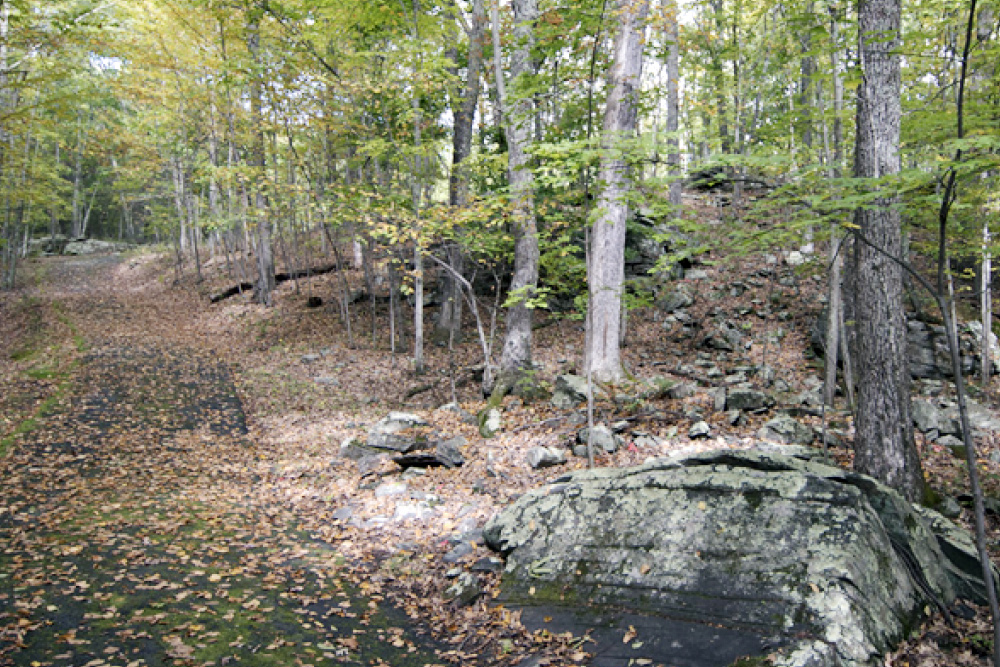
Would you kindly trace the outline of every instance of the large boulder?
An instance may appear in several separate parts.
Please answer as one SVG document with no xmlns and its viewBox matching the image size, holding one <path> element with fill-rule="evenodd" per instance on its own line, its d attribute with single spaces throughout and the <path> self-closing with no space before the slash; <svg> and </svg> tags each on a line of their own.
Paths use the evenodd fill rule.
<svg viewBox="0 0 1000 667">
<path fill-rule="evenodd" d="M 113 252 L 116 248 L 115 244 L 110 242 L 95 239 L 77 238 L 70 241 L 65 245 L 62 252 L 66 255 L 87 255 L 101 253 Z"/>
<path fill-rule="evenodd" d="M 956 591 L 975 591 L 975 575 L 958 577 L 945 546 L 950 538 L 933 532 L 928 511 L 918 512 L 898 494 L 870 478 L 813 461 L 805 448 L 788 448 L 795 456 L 771 451 L 722 450 L 658 460 L 636 468 L 583 471 L 561 477 L 547 487 L 528 493 L 489 522 L 483 531 L 488 545 L 507 556 L 500 600 L 525 611 L 526 618 L 541 614 L 573 632 L 617 624 L 622 634 L 605 642 L 615 650 L 593 664 L 627 664 L 625 658 L 696 667 L 723 667 L 743 658 L 772 655 L 776 665 L 820 667 L 871 667 L 914 628 L 929 606 L 952 603 Z M 640 643 L 630 641 L 641 631 Z"/>
</svg>

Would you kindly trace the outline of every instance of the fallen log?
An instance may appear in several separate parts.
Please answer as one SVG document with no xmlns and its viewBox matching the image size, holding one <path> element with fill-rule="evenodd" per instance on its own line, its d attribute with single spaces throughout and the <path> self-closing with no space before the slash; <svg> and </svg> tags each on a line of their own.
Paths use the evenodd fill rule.
<svg viewBox="0 0 1000 667">
<path fill-rule="evenodd" d="M 275 282 L 276 284 L 300 278 L 326 274 L 336 270 L 337 266 L 335 263 L 310 269 L 299 269 L 275 274 Z M 210 303 L 216 303 L 246 291 L 253 290 L 254 283 L 244 282 L 231 287 L 210 297 Z"/>
</svg>

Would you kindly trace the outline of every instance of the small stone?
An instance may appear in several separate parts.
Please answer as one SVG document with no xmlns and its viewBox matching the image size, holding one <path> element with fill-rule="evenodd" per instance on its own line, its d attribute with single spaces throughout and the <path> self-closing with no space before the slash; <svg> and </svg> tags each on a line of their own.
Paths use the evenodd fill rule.
<svg viewBox="0 0 1000 667">
<path fill-rule="evenodd" d="M 398 522 L 404 522 L 412 520 L 426 520 L 436 515 L 436 511 L 425 502 L 418 502 L 416 503 L 398 503 L 394 514 L 393 521 Z"/>
<path fill-rule="evenodd" d="M 600 424 L 593 428 L 593 446 L 596 451 L 603 451 L 610 454 L 616 452 L 621 444 L 621 438 L 613 433 L 607 426 Z M 582 428 L 577 435 L 577 442 L 585 446 L 591 438 L 590 428 Z"/>
<path fill-rule="evenodd" d="M 736 426 L 740 424 L 742 419 L 742 412 L 738 410 L 731 410 L 726 413 L 726 418 L 727 422 L 732 426 Z"/>
<path fill-rule="evenodd" d="M 774 399 L 770 396 L 760 391 L 749 389 L 731 389 L 726 398 L 725 408 L 729 410 L 736 410 L 755 411 L 765 409 L 774 405 Z"/>
<path fill-rule="evenodd" d="M 502 422 L 502 414 L 499 408 L 493 407 L 485 410 L 481 412 L 478 419 L 479 423 L 479 432 L 481 436 L 486 439 L 492 438 L 501 430 Z"/>
<path fill-rule="evenodd" d="M 351 506 L 346 506 L 337 509 L 332 515 L 332 519 L 339 521 L 344 521 L 348 520 L 352 518 L 354 514 L 354 510 Z"/>
<path fill-rule="evenodd" d="M 698 269 L 687 269 L 684 274 L 684 280 L 703 280 L 708 279 L 709 275 L 706 270 Z"/>
<path fill-rule="evenodd" d="M 806 260 L 802 252 L 798 251 L 790 251 L 786 257 L 786 261 L 789 266 L 799 266 L 803 264 Z"/>
<path fill-rule="evenodd" d="M 331 376 L 318 376 L 313 378 L 313 381 L 317 384 L 327 386 L 339 387 L 340 383 L 339 379 Z"/>
<path fill-rule="evenodd" d="M 727 392 L 724 387 L 710 389 L 708 392 L 709 396 L 713 399 L 713 410 L 716 412 L 720 412 L 726 409 Z"/>
<path fill-rule="evenodd" d="M 956 458 L 965 458 L 965 446 L 963 441 L 951 434 L 940 437 L 935 443 L 948 448 Z"/>
<path fill-rule="evenodd" d="M 302 363 L 311 363 L 317 361 L 321 359 L 321 355 L 316 353 L 310 353 L 302 356 L 301 359 Z"/>
<path fill-rule="evenodd" d="M 357 460 L 357 466 L 359 477 L 365 477 L 373 473 L 383 466 L 389 459 L 388 455 L 382 454 L 369 454 L 363 456 Z"/>
<path fill-rule="evenodd" d="M 478 580 L 475 576 L 467 572 L 458 576 L 454 583 L 445 591 L 445 596 L 450 599 L 452 605 L 460 607 L 468 606 L 478 599 L 482 593 Z"/>
<path fill-rule="evenodd" d="M 470 571 L 475 572 L 491 573 L 501 571 L 503 567 L 503 561 L 494 557 L 482 557 L 470 566 Z"/>
<path fill-rule="evenodd" d="M 408 493 L 409 489 L 407 484 L 400 482 L 388 482 L 380 485 L 376 488 L 374 493 L 376 498 L 383 498 L 395 496 L 404 495 Z"/>
<path fill-rule="evenodd" d="M 538 469 L 563 464 L 566 462 L 566 456 L 564 451 L 560 449 L 545 447 L 534 447 L 529 450 L 526 457 L 529 466 L 534 469 Z"/>
<path fill-rule="evenodd" d="M 771 440 L 792 445 L 806 445 L 812 442 L 815 436 L 813 429 L 801 423 L 788 415 L 779 415 L 765 424 L 758 433 L 758 437 L 764 440 Z"/>
<path fill-rule="evenodd" d="M 694 383 L 688 382 L 683 382 L 669 388 L 666 393 L 668 398 L 676 400 L 680 400 L 691 397 L 696 393 L 697 387 Z"/>
<path fill-rule="evenodd" d="M 701 438 L 705 438 L 709 437 L 711 433 L 711 429 L 708 423 L 704 421 L 698 421 L 689 428 L 688 435 L 691 439 Z"/>
<path fill-rule="evenodd" d="M 442 559 L 445 563 L 456 563 L 474 551 L 474 547 L 469 542 L 461 542 L 445 554 Z"/>
</svg>

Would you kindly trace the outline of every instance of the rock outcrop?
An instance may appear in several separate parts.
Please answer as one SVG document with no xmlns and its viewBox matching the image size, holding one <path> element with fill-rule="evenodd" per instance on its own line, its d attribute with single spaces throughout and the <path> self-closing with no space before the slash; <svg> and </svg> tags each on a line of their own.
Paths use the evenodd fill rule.
<svg viewBox="0 0 1000 667">
<path fill-rule="evenodd" d="M 779 446 L 771 451 L 716 451 L 656 461 L 632 469 L 601 469 L 570 474 L 526 495 L 487 524 L 483 533 L 490 546 L 508 557 L 500 597 L 508 604 L 562 618 L 566 628 L 580 630 L 618 621 L 645 630 L 641 643 L 611 641 L 618 659 L 638 658 L 693 667 L 723 666 L 745 657 L 772 655 L 778 665 L 871 667 L 916 625 L 927 609 L 976 590 L 976 558 L 941 526 L 962 532 L 936 513 L 916 509 L 895 492 L 872 479 L 811 460 L 812 449 Z M 567 614 L 579 619 L 575 629 Z"/>
<path fill-rule="evenodd" d="M 943 326 L 930 324 L 911 318 L 907 323 L 907 354 L 909 369 L 912 377 L 920 379 L 943 379 L 953 377 L 952 366 L 948 350 L 947 337 Z M 969 375 L 977 372 L 980 366 L 982 329 L 981 322 L 970 322 L 960 325 L 959 340 L 962 374 Z M 811 332 L 811 345 L 814 352 L 822 356 L 825 351 L 825 337 L 826 317 L 825 310 L 814 323 Z M 995 335 L 990 332 L 990 339 L 993 373 L 1000 371 L 1000 346 Z"/>
</svg>

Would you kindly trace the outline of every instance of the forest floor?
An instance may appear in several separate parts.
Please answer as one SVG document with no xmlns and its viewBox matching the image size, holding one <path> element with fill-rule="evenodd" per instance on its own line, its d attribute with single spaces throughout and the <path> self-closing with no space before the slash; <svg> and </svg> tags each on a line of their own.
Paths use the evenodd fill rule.
<svg viewBox="0 0 1000 667">
<path fill-rule="evenodd" d="M 524 460 L 530 447 L 565 445 L 579 428 L 548 403 L 505 399 L 501 434 L 487 441 L 456 412 L 438 408 L 456 399 L 472 415 L 485 406 L 473 371 L 483 360 L 472 334 L 452 351 L 428 345 L 425 374 L 413 374 L 405 341 L 391 352 L 383 313 L 355 303 L 351 346 L 336 307 L 306 308 L 307 296 L 338 294 L 340 278 L 332 274 L 280 285 L 273 308 L 265 309 L 240 296 L 210 306 L 207 297 L 230 284 L 222 258 L 206 264 L 204 283 L 186 275 L 177 283 L 166 257 L 140 252 L 123 257 L 49 258 L 26 264 L 21 287 L 0 299 L 0 664 L 101 666 L 180 665 L 487 665 L 585 665 L 598 648 L 590 639 L 523 627 L 518 614 L 491 602 L 498 589 L 497 574 L 478 574 L 485 594 L 471 606 L 450 605 L 445 592 L 454 564 L 444 560 L 458 534 L 479 526 L 513 499 L 560 473 L 587 466 L 577 457 L 558 470 L 532 470 Z M 776 317 L 754 322 L 749 349 L 722 356 L 725 373 L 741 366 L 771 365 L 793 394 L 805 390 L 822 369 L 808 354 L 808 333 L 824 284 L 802 270 L 790 280 L 761 279 L 736 295 L 729 286 L 754 274 L 763 260 L 750 258 L 709 267 L 690 312 L 697 319 L 767 303 L 775 305 Z M 641 406 L 604 401 L 597 407 L 597 421 L 633 420 L 624 448 L 597 461 L 602 466 L 626 466 L 675 451 L 752 447 L 765 415 L 731 427 L 703 391 L 681 400 L 660 398 Z M 363 471 L 339 454 L 343 440 L 361 436 L 391 409 L 418 412 L 444 434 L 465 436 L 465 466 L 406 476 L 407 492 L 434 508 L 431 520 L 399 520 L 397 500 L 376 491 L 402 475 L 394 464 Z M 986 666 L 988 615 L 980 610 L 951 629 L 935 616 L 885 664 Z M 678 362 L 697 359 L 696 342 L 641 311 L 633 315 L 625 363 L 638 378 L 675 377 Z M 536 334 L 536 359 L 546 380 L 578 366 L 583 334 L 580 322 L 542 315 Z M 931 486 L 953 497 L 964 493 L 964 464 L 942 448 L 919 442 Z M 838 410 L 828 420 L 845 444 L 832 449 L 838 463 L 850 465 L 851 417 Z M 685 435 L 696 412 L 705 415 L 713 429 L 711 438 L 692 440 Z M 1000 497 L 1000 467 L 986 457 L 982 463 L 988 493 Z M 991 517 L 990 540 L 996 558 L 1000 541 L 996 517 Z M 459 567 L 491 554 L 478 544 Z M 657 446 L 636 444 L 642 433 L 658 437 Z"/>
</svg>

